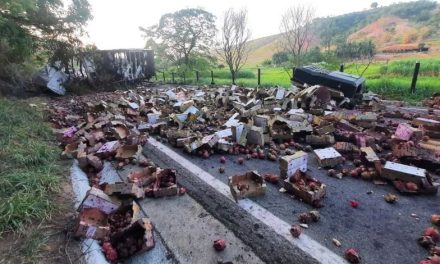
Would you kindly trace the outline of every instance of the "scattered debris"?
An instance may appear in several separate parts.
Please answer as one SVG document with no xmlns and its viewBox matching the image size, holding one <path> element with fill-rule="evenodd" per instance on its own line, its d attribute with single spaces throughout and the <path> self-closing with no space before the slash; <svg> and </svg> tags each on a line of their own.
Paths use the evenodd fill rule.
<svg viewBox="0 0 440 264">
<path fill-rule="evenodd" d="M 332 241 L 335 246 L 340 247 L 342 246 L 340 245 L 342 245 L 340 241 L 334 238 L 333 237 Z"/>
<path fill-rule="evenodd" d="M 126 218 L 120 213 L 126 202 L 135 198 L 155 198 L 185 194 L 187 189 L 177 185 L 177 172 L 171 168 L 159 168 L 142 153 L 142 147 L 152 135 L 159 141 L 201 158 L 219 157 L 219 172 L 224 173 L 227 160 L 236 160 L 226 155 L 235 155 L 237 164 L 241 165 L 252 159 L 278 161 L 280 172 L 265 172 L 263 177 L 255 171 L 229 177 L 231 193 L 236 201 L 241 198 L 265 194 L 266 182 L 283 184 L 279 190 L 315 207 L 321 207 L 326 193 L 326 184 L 313 178 L 313 168 L 308 171 L 309 158 L 313 163 L 315 156 L 320 167 L 326 169 L 329 176 L 344 180 L 349 176 L 382 185 L 391 184 L 402 193 L 415 194 L 436 194 L 439 185 L 438 181 L 440 158 L 440 120 L 431 109 L 417 114 L 400 107 L 400 103 L 385 101 L 370 93 L 359 97 L 364 81 L 353 79 L 349 76 L 324 72 L 315 77 L 343 80 L 340 87 L 330 84 L 294 87 L 290 92 L 279 88 L 264 88 L 254 89 L 239 87 L 204 87 L 142 88 L 91 95 L 85 97 L 63 98 L 49 103 L 49 120 L 59 141 L 63 158 L 76 158 L 81 168 L 86 172 L 92 188 L 79 210 L 77 236 L 94 238 L 108 244 L 103 249 L 109 259 L 123 259 L 131 255 L 129 249 L 118 248 L 113 241 L 105 241 L 104 237 L 113 237 L 115 229 L 119 233 L 128 228 L 141 218 L 133 216 L 130 210 Z M 129 172 L 127 182 L 106 183 L 101 177 L 104 161 L 112 162 L 118 170 L 126 169 L 130 163 L 139 166 Z M 319 219 L 319 214 L 309 212 L 304 214 L 301 226 Z M 399 198 L 392 193 L 383 197 L 388 203 L 396 202 Z M 425 102 L 429 106 L 435 108 L 440 97 L 436 95 L 433 102 Z M 431 220 L 433 224 L 439 224 L 440 217 L 433 215 Z M 422 242 L 428 245 L 432 238 L 426 235 Z M 354 200 L 349 203 L 355 208 L 359 206 L 359 202 Z M 314 76 L 316 69 L 309 69 L 308 76 Z M 297 82 L 304 77 L 297 75 Z"/>
</svg>

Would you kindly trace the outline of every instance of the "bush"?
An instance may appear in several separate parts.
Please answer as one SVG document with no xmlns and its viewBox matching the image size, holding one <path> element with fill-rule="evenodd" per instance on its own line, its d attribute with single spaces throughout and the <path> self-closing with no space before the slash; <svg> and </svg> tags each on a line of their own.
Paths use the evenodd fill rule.
<svg viewBox="0 0 440 264">
<path fill-rule="evenodd" d="M 262 65 L 268 67 L 266 66 L 271 66 L 272 65 L 272 61 L 269 59 L 267 59 L 263 61 L 262 64 Z"/>
<path fill-rule="evenodd" d="M 251 79 L 256 78 L 256 74 L 253 72 L 249 70 L 242 70 L 240 71 L 239 71 L 236 77 L 236 79 Z M 225 79 L 231 79 L 232 77 L 230 72 L 228 71 L 218 71 L 214 72 L 214 78 Z"/>
</svg>

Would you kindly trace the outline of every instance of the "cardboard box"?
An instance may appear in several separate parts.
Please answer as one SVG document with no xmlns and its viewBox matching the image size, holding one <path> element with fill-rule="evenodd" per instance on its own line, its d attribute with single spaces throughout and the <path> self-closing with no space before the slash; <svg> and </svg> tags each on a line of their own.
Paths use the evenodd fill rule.
<svg viewBox="0 0 440 264">
<path fill-rule="evenodd" d="M 299 151 L 295 153 L 296 154 L 281 157 L 279 162 L 280 172 L 280 176 L 283 180 L 284 179 L 288 177 L 298 170 L 305 172 L 307 171 L 308 154 L 302 151 Z"/>
<path fill-rule="evenodd" d="M 318 127 L 315 128 L 315 132 L 319 135 L 323 135 L 327 134 L 332 133 L 335 131 L 335 128 L 333 124 L 327 124 L 329 125 L 325 125 Z"/>
<path fill-rule="evenodd" d="M 202 145 L 206 145 L 210 148 L 214 147 L 214 146 L 218 141 L 220 139 L 218 135 L 217 134 L 213 134 L 211 135 L 210 135 L 203 137 L 201 141 Z"/>
<path fill-rule="evenodd" d="M 287 192 L 292 194 L 296 196 L 296 197 L 309 204 L 315 206 L 319 205 L 319 204 L 326 194 L 326 185 L 316 180 L 318 187 L 318 189 L 314 191 L 309 190 L 305 189 L 294 183 L 289 182 L 289 179 L 285 179 L 283 182 L 283 187 L 285 188 Z"/>
<path fill-rule="evenodd" d="M 423 179 L 426 179 L 426 170 L 412 166 L 387 161 L 385 165 L 382 170 L 381 177 L 392 181 L 397 180 L 401 180 L 407 182 L 413 182 L 417 184 L 422 184 Z"/>
<path fill-rule="evenodd" d="M 328 147 L 330 148 L 319 149 L 315 149 L 314 152 L 317 157 L 318 162 L 321 167 L 334 167 L 340 163 L 342 162 L 342 157 L 340 153 L 336 151 L 333 147 Z"/>
<path fill-rule="evenodd" d="M 242 123 L 238 123 L 234 125 L 233 125 L 231 129 L 232 130 L 233 138 L 237 144 L 244 146 L 246 145 L 247 141 L 247 136 L 249 131 L 248 126 Z"/>
<path fill-rule="evenodd" d="M 121 204 L 121 203 L 118 199 L 111 197 L 106 194 L 101 190 L 94 187 L 92 187 L 86 194 L 85 198 L 84 198 L 79 207 L 78 210 L 79 211 L 83 210 L 85 208 L 94 208 L 98 209 L 107 214 L 113 213 L 113 212 L 117 211 Z"/>
<path fill-rule="evenodd" d="M 138 254 L 143 253 L 154 248 L 155 244 L 153 232 L 154 228 L 152 222 L 147 218 L 141 218 L 123 230 L 116 233 L 111 236 L 110 241 L 113 247 L 117 249 L 119 248 L 119 244 L 126 246 L 127 239 L 135 241 L 141 241 L 140 245 L 135 243 L 136 247 L 136 251 L 131 254 L 123 253 L 118 250 L 118 257 L 121 259 L 125 259 L 134 255 Z"/>
<path fill-rule="evenodd" d="M 264 180 L 262 176 L 256 171 L 249 171 L 242 175 L 236 175 L 229 177 L 229 184 L 232 196 L 233 196 L 236 202 L 239 199 L 263 195 L 265 193 L 266 185 Z"/>
<path fill-rule="evenodd" d="M 220 139 L 217 144 L 217 149 L 224 152 L 228 152 L 232 147 L 233 149 L 234 144 L 231 142 L 229 142 L 223 139 Z"/>
<path fill-rule="evenodd" d="M 120 160 L 136 158 L 136 156 L 138 152 L 141 153 L 142 149 L 143 148 L 139 145 L 121 145 L 117 150 L 117 154 L 116 152 L 115 158 Z"/>
<path fill-rule="evenodd" d="M 79 214 L 76 226 L 75 237 L 80 237 L 89 238 L 97 240 L 101 240 L 110 235 L 110 227 L 108 223 L 108 215 L 100 210 L 96 208 L 83 208 Z"/>
<path fill-rule="evenodd" d="M 254 117 L 254 124 L 255 126 L 263 128 L 263 133 L 268 133 L 269 131 L 269 121 L 270 117 L 266 115 L 258 115 Z"/>
<path fill-rule="evenodd" d="M 105 193 L 109 195 L 127 196 L 131 196 L 137 198 L 143 198 L 144 196 L 144 190 L 140 187 L 139 187 L 137 183 L 132 183 L 116 182 L 118 183 L 108 184 L 105 187 Z"/>
<path fill-rule="evenodd" d="M 428 130 L 440 131 L 440 121 L 435 120 L 426 118 L 416 118 L 412 120 L 411 124 L 418 127 L 419 126 L 424 126 L 422 127 Z"/>
<path fill-rule="evenodd" d="M 320 136 L 312 135 L 307 135 L 306 138 L 306 143 L 311 145 L 314 146 L 327 146 L 332 145 L 335 143 L 335 139 L 333 135 L 324 135 Z"/>
<path fill-rule="evenodd" d="M 253 126 L 249 129 L 247 136 L 247 142 L 251 144 L 259 145 L 260 146 L 264 146 L 265 142 L 264 140 L 263 129 L 259 127 Z"/>
<path fill-rule="evenodd" d="M 111 141 L 107 142 L 99 148 L 99 149 L 96 153 L 98 156 L 103 157 L 104 157 L 115 154 L 120 145 L 118 140 L 114 141 Z"/>
<path fill-rule="evenodd" d="M 348 131 L 353 132 L 362 132 L 363 130 L 363 129 L 352 124 L 346 120 L 345 119 L 341 119 L 336 125 L 337 128 Z"/>
<path fill-rule="evenodd" d="M 371 147 L 362 147 L 360 149 L 363 154 L 364 158 L 369 162 L 375 163 L 374 162 L 380 161 L 380 159 L 379 158 Z"/>
<path fill-rule="evenodd" d="M 159 188 L 153 188 L 153 196 L 156 198 L 179 195 L 179 189 L 177 185 L 178 184 L 173 184 L 172 186 Z"/>
<path fill-rule="evenodd" d="M 345 153 L 358 152 L 359 150 L 359 148 L 355 145 L 351 143 L 347 142 L 336 142 L 334 146 L 335 149 L 340 153 Z"/>
<path fill-rule="evenodd" d="M 397 139 L 408 141 L 409 140 L 414 136 L 418 139 L 421 139 L 422 135 L 422 131 L 420 129 L 416 128 L 413 127 L 408 124 L 404 123 L 400 123 L 397 128 L 394 135 Z"/>
</svg>

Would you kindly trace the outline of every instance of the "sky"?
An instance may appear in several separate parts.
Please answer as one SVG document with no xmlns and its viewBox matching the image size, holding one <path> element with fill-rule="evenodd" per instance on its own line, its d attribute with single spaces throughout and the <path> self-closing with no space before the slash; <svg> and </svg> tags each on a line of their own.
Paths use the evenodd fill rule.
<svg viewBox="0 0 440 264">
<path fill-rule="evenodd" d="M 144 48 L 145 41 L 138 26 L 147 27 L 156 24 L 162 15 L 186 8 L 201 8 L 214 14 L 217 18 L 217 28 L 221 27 L 220 22 L 222 18 L 224 11 L 232 7 L 236 9 L 247 8 L 248 12 L 248 22 L 254 39 L 279 33 L 280 17 L 287 8 L 296 4 L 308 4 L 315 8 L 316 17 L 340 15 L 346 13 L 368 9 L 373 1 L 369 0 L 274 0 L 267 1 L 255 0 L 152 0 L 89 0 L 94 18 L 87 26 L 89 37 L 83 39 L 88 44 L 95 44 L 100 49 L 137 48 Z M 391 4 L 397 2 L 406 2 L 411 0 L 378 0 L 379 6 Z"/>
</svg>

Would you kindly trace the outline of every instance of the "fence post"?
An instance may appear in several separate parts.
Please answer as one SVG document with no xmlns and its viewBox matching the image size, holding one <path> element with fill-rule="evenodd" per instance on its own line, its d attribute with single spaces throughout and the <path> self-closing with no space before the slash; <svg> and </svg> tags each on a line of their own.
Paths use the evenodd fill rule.
<svg viewBox="0 0 440 264">
<path fill-rule="evenodd" d="M 261 74 L 261 70 L 262 69 L 258 68 L 258 86 L 260 86 L 261 82 L 260 83 L 261 80 L 261 76 L 260 78 Z"/>
<path fill-rule="evenodd" d="M 185 72 L 183 72 L 183 84 L 185 84 L 186 80 Z"/>
<path fill-rule="evenodd" d="M 415 93 L 417 80 L 419 72 L 420 67 L 420 63 L 418 60 L 415 64 L 415 65 L 412 81 L 410 91 L 410 93 Z"/>
<path fill-rule="evenodd" d="M 172 72 L 172 83 L 174 84 L 175 83 L 174 72 Z"/>
<path fill-rule="evenodd" d="M 340 64 L 340 72 L 344 72 L 344 64 Z"/>
<path fill-rule="evenodd" d="M 165 72 L 163 70 L 162 74 L 163 72 L 163 81 L 165 84 L 166 79 L 165 78 Z"/>
<path fill-rule="evenodd" d="M 198 84 L 199 80 L 199 71 L 196 71 L 196 81 Z"/>
<path fill-rule="evenodd" d="M 215 84 L 214 79 L 213 69 L 212 71 L 211 69 L 211 85 L 214 85 Z"/>
</svg>

